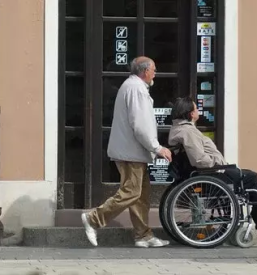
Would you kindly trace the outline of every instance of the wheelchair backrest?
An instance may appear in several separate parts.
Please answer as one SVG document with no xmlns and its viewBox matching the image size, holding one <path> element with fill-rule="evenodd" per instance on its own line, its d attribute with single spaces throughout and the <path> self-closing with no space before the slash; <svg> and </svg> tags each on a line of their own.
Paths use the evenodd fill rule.
<svg viewBox="0 0 257 275">
<path fill-rule="evenodd" d="M 184 180 L 189 178 L 191 173 L 191 172 L 195 170 L 195 167 L 191 166 L 191 165 L 188 158 L 186 153 L 182 145 L 178 145 L 170 148 L 172 153 L 172 161 L 169 165 L 169 172 L 172 178 L 173 178 L 176 180 Z"/>
<path fill-rule="evenodd" d="M 202 175 L 206 175 L 215 177 L 219 179 L 228 184 L 232 184 L 236 193 L 238 192 L 238 188 L 240 185 L 240 178 L 241 180 L 240 171 L 235 165 L 219 165 L 212 168 L 198 169 L 190 164 L 189 160 L 185 151 L 182 145 L 178 144 L 179 145 L 170 148 L 172 155 L 172 161 L 169 165 L 169 169 L 168 169 L 170 176 L 178 182 L 184 181 L 192 176 Z"/>
</svg>

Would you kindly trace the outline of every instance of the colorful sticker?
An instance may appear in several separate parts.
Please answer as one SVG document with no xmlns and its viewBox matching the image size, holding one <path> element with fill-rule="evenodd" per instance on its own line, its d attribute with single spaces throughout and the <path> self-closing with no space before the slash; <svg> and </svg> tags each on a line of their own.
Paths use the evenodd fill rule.
<svg viewBox="0 0 257 275">
<path fill-rule="evenodd" d="M 210 63 L 211 61 L 211 37 L 203 36 L 201 38 L 201 62 L 206 63 Z"/>
<path fill-rule="evenodd" d="M 201 85 L 201 90 L 203 91 L 207 91 L 208 89 L 208 91 L 212 90 L 212 86 L 211 82 L 207 82 L 209 81 L 205 82 L 202 82 Z"/>
<path fill-rule="evenodd" d="M 206 35 L 211 36 L 215 36 L 216 34 L 216 23 L 214 22 L 198 22 L 197 25 L 197 35 L 199 36 Z"/>
<path fill-rule="evenodd" d="M 214 63 L 197 63 L 197 72 L 214 72 L 215 70 Z"/>
</svg>

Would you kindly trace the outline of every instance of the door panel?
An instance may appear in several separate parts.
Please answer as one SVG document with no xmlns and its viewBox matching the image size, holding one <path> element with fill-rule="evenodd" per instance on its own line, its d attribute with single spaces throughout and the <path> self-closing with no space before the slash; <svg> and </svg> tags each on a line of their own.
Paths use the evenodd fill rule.
<svg viewBox="0 0 257 275">
<path fill-rule="evenodd" d="M 182 22 L 187 22 L 182 18 L 188 16 L 187 9 L 179 9 L 178 1 L 159 1 L 160 7 L 155 11 L 156 1 L 138 1 L 135 9 L 133 1 L 119 1 L 119 5 L 112 11 L 106 6 L 102 0 L 94 0 L 95 11 L 94 26 L 94 33 L 98 33 L 91 42 L 95 45 L 92 55 L 96 57 L 92 71 L 93 79 L 93 131 L 94 135 L 93 142 L 94 153 L 92 157 L 93 168 L 92 201 L 94 207 L 102 202 L 115 192 L 119 186 L 119 175 L 115 163 L 111 161 L 107 155 L 107 149 L 111 127 L 115 99 L 119 88 L 122 83 L 129 75 L 129 62 L 138 55 L 145 55 L 150 57 L 156 62 L 157 72 L 154 86 L 149 90 L 154 100 L 154 106 L 158 123 L 158 134 L 161 145 L 166 146 L 170 123 L 170 110 L 171 104 L 178 96 L 189 95 L 189 80 L 186 84 L 188 89 L 181 90 L 180 81 L 180 72 L 183 72 L 182 76 L 189 75 L 189 67 L 186 63 L 179 62 L 184 59 L 180 57 L 180 44 L 188 33 L 179 31 Z M 165 175 L 161 177 L 152 171 L 152 178 L 153 189 L 151 200 L 152 206 L 159 202 L 159 195 L 170 181 Z M 189 51 L 183 53 L 184 58 L 189 62 Z M 131 17 L 119 17 L 130 12 Z M 163 169 L 167 171 L 167 167 L 157 167 Z M 191 3 L 186 0 L 187 4 Z M 128 11 L 128 7 L 132 8 Z"/>
<path fill-rule="evenodd" d="M 103 1 L 103 16 L 122 17 L 136 17 L 137 15 L 137 0 L 109 0 L 107 1 Z"/>
<path fill-rule="evenodd" d="M 197 126 L 202 131 L 217 142 L 218 147 L 222 152 L 223 144 L 224 71 L 224 0 L 205 0 L 206 6 L 199 6 L 199 1 L 191 0 L 59 0 L 59 83 L 58 182 L 58 208 L 90 208 L 98 205 L 115 192 L 119 186 L 119 174 L 115 165 L 107 156 L 107 148 L 111 127 L 115 99 L 119 88 L 123 82 L 129 75 L 129 63 L 135 56 L 146 55 L 153 59 L 156 63 L 157 71 L 154 86 L 150 88 L 151 95 L 154 100 L 154 109 L 158 126 L 158 137 L 161 144 L 166 146 L 171 120 L 170 116 L 172 104 L 177 97 L 192 96 L 200 108 L 205 104 Z M 159 166 L 149 166 L 152 186 L 151 203 L 152 207 L 158 205 L 160 197 L 170 180 L 167 174 L 167 166 L 159 161 Z M 216 23 L 216 36 L 212 36 L 211 39 L 197 35 L 197 24 L 201 23 L 202 29 L 213 26 L 207 22 Z M 215 72 L 197 72 L 197 63 L 207 60 L 210 53 L 210 62 L 214 64 Z M 205 47 L 209 40 L 211 52 Z"/>
<path fill-rule="evenodd" d="M 174 18 L 178 17 L 178 1 L 176 0 L 165 1 L 147 0 L 148 1 L 144 1 L 144 16 L 147 17 L 166 17 L 170 18 L 174 17 Z"/>
<path fill-rule="evenodd" d="M 144 41 L 145 46 L 144 55 L 151 57 L 156 63 L 158 72 L 178 72 L 178 58 L 179 60 L 178 51 L 178 23 L 169 22 L 169 23 L 151 22 L 149 23 L 145 23 L 144 27 L 145 29 L 145 43 Z"/>
</svg>

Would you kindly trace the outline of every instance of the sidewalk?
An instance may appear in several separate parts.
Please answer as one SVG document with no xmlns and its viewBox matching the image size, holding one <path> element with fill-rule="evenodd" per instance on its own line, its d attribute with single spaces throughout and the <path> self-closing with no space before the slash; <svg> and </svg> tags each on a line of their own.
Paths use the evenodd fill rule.
<svg viewBox="0 0 257 275">
<path fill-rule="evenodd" d="M 120 274 L 129 275 L 153 275 L 160 274 L 193 275 L 223 274 L 228 275 L 257 274 L 257 248 L 245 249 L 226 247 L 222 247 L 217 249 L 199 250 L 186 247 L 176 246 L 178 247 L 171 247 L 151 249 L 127 248 L 103 248 L 81 249 L 63 249 L 16 247 L 11 248 L 5 247 L 0 248 L 0 274 L 3 275 L 26 275 L 34 271 L 40 272 L 37 274 L 57 275 L 61 274 L 72 275 L 78 275 L 82 274 L 91 275 L 116 275 Z"/>
</svg>

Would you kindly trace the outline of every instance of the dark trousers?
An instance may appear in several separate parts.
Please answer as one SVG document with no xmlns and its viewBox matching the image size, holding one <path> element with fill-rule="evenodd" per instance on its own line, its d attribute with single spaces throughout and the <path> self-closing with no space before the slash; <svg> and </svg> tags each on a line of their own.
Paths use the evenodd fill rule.
<svg viewBox="0 0 257 275">
<path fill-rule="evenodd" d="M 257 191 L 257 173 L 253 171 L 246 169 L 242 169 L 243 177 L 243 181 L 244 189 L 256 189 Z M 240 174 L 238 170 L 236 169 L 228 169 L 225 174 L 234 182 L 235 182 L 237 186 L 240 186 Z M 257 202 L 257 193 L 253 192 L 251 192 L 250 195 L 250 201 L 255 202 Z"/>
<path fill-rule="evenodd" d="M 253 171 L 246 169 L 242 169 L 243 175 L 243 181 L 244 189 L 253 189 L 257 190 L 257 173 Z M 230 178 L 231 178 L 233 182 L 235 182 L 238 187 L 240 184 L 240 175 L 237 169 L 228 169 L 225 174 Z M 256 230 L 257 228 L 257 205 L 253 205 L 251 213 L 253 219 L 256 225 Z M 250 192 L 249 194 L 249 198 L 251 202 L 256 202 L 257 204 L 257 193 L 255 192 Z"/>
</svg>

